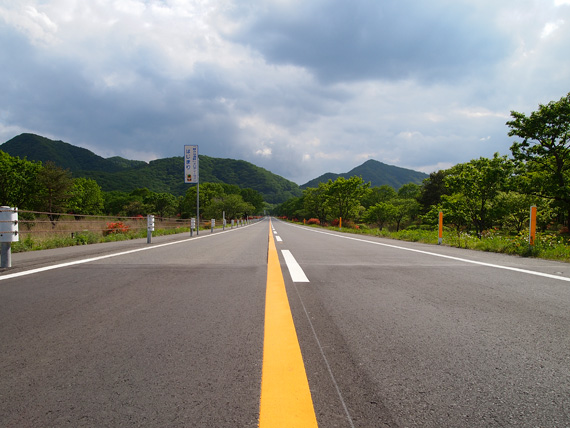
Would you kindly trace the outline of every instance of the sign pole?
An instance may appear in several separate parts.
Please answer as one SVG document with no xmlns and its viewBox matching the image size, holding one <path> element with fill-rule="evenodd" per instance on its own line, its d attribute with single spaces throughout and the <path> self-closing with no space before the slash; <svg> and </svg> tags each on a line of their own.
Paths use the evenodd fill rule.
<svg viewBox="0 0 570 428">
<path fill-rule="evenodd" d="M 184 145 L 184 177 L 185 183 L 189 183 L 196 184 L 197 194 L 196 199 L 197 210 L 196 223 L 196 234 L 199 235 L 199 225 L 200 221 L 199 208 L 199 160 L 198 145 Z"/>
<path fill-rule="evenodd" d="M 199 206 L 199 181 L 197 184 L 197 202 L 196 200 L 197 206 L 197 223 L 196 234 L 199 235 L 199 230 L 200 218 L 199 211 L 200 213 Z"/>
</svg>

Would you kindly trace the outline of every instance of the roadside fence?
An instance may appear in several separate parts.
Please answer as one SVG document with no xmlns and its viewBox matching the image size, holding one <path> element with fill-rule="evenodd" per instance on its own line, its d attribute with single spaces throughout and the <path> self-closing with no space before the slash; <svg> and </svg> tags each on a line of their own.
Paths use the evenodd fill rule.
<svg viewBox="0 0 570 428">
<path fill-rule="evenodd" d="M 2 250 L 1 257 L 1 268 L 11 267 L 11 244 L 17 242 L 23 247 L 50 241 L 59 241 L 63 246 L 88 244 L 105 241 L 147 237 L 147 242 L 152 243 L 153 231 L 163 235 L 189 232 L 191 236 L 209 228 L 213 232 L 215 220 L 201 220 L 197 223 L 195 218 L 187 219 L 162 217 L 154 215 L 128 217 L 124 216 L 85 215 L 70 213 L 57 213 L 23 210 L 3 205 L 0 209 L 0 241 Z M 251 219 L 232 219 L 230 228 L 239 227 L 249 223 Z M 223 229 L 227 228 L 225 219 L 222 224 Z M 42 246 L 40 248 L 54 248 Z"/>
</svg>

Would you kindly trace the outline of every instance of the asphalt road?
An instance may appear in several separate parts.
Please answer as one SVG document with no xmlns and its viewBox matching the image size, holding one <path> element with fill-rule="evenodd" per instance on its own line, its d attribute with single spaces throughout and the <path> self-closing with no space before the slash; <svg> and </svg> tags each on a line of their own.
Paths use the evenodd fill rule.
<svg viewBox="0 0 570 428">
<path fill-rule="evenodd" d="M 568 427 L 570 423 L 570 268 L 567 264 L 327 232 L 274 221 L 276 245 L 319 427 Z M 135 242 L 13 256 L 14 269 L 0 273 L 0 427 L 109 427 L 132 426 L 163 427 L 254 427 L 258 425 L 263 358 L 265 298 L 269 223 L 265 221 L 247 227 L 193 238 L 165 237 L 150 244 Z M 14 278 L 8 275 L 55 263 L 114 253 L 125 254 Z M 289 250 L 310 282 L 293 282 L 281 250 Z"/>
</svg>

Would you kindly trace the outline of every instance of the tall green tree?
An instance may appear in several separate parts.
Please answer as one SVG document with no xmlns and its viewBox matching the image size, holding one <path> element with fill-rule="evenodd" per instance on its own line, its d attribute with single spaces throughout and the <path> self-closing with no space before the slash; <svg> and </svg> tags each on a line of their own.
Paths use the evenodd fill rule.
<svg viewBox="0 0 570 428">
<path fill-rule="evenodd" d="M 449 192 L 447 199 L 442 197 L 443 202 L 448 204 L 452 201 L 457 202 L 462 201 L 459 205 L 469 218 L 471 223 L 479 237 L 484 229 L 490 226 L 493 219 L 490 215 L 497 195 L 508 187 L 508 182 L 513 170 L 512 162 L 505 157 L 495 153 L 494 157 L 490 159 L 482 157 L 466 163 L 459 164 L 447 170 L 445 182 Z"/>
<path fill-rule="evenodd" d="M 519 169 L 520 182 L 519 187 L 521 191 L 553 200 L 566 213 L 566 223 L 570 223 L 570 92 L 558 101 L 552 101 L 545 105 L 539 105 L 539 109 L 527 116 L 523 113 L 511 111 L 513 120 L 506 122 L 510 129 L 509 136 L 515 136 L 523 139 L 512 144 L 511 151 Z"/>
<path fill-rule="evenodd" d="M 382 185 L 369 188 L 363 196 L 361 202 L 363 206 L 367 209 L 381 202 L 387 202 L 394 198 L 398 195 L 395 190 L 392 186 L 388 185 Z"/>
<path fill-rule="evenodd" d="M 230 195 L 223 194 L 213 199 L 204 211 L 203 216 L 205 218 L 222 219 L 224 211 L 226 220 L 237 219 L 251 215 L 255 212 L 255 207 L 250 203 L 244 201 L 241 195 L 235 194 L 228 194 Z"/>
<path fill-rule="evenodd" d="M 418 198 L 420 194 L 421 188 L 418 184 L 412 183 L 407 183 L 409 184 L 405 184 L 397 191 L 398 198 L 403 199 L 416 199 Z"/>
<path fill-rule="evenodd" d="M 306 188 L 303 192 L 303 196 L 304 208 L 308 217 L 311 218 L 316 218 L 322 223 L 326 222 L 328 210 L 327 203 L 328 184 L 320 182 L 317 188 Z"/>
<path fill-rule="evenodd" d="M 414 220 L 417 216 L 419 212 L 420 206 L 416 199 L 412 197 L 407 198 L 397 198 L 388 203 L 394 207 L 393 214 L 393 219 L 395 223 L 396 227 L 396 231 L 399 231 L 403 221 L 410 221 Z"/>
<path fill-rule="evenodd" d="M 275 207 L 274 211 L 277 216 L 284 216 L 289 219 L 302 218 L 305 212 L 304 209 L 304 197 L 294 197 L 289 199 L 281 204 Z"/>
<path fill-rule="evenodd" d="M 154 214 L 160 217 L 169 217 L 174 216 L 177 212 L 179 204 L 177 198 L 173 195 L 169 193 L 159 193 L 151 192 L 148 196 L 143 199 L 144 204 L 149 207 L 150 211 L 146 214 Z"/>
<path fill-rule="evenodd" d="M 84 178 L 75 178 L 73 181 L 73 185 L 70 194 L 70 198 L 67 204 L 67 210 L 76 214 L 93 215 L 101 214 L 104 206 L 104 200 L 102 190 L 95 180 Z"/>
<path fill-rule="evenodd" d="M 0 205 L 15 207 L 26 210 L 33 210 L 38 208 L 38 196 L 39 190 L 38 175 L 43 166 L 38 162 L 32 162 L 17 157 L 13 157 L 0 150 Z"/>
<path fill-rule="evenodd" d="M 56 213 L 61 213 L 66 210 L 68 201 L 70 198 L 73 185 L 73 180 L 69 171 L 56 166 L 53 162 L 48 161 L 38 174 L 38 181 L 40 185 L 40 209 L 50 213 L 48 216 L 55 227 L 55 220 L 60 217 Z"/>
<path fill-rule="evenodd" d="M 421 212 L 425 214 L 430 211 L 433 206 L 440 204 L 442 195 L 449 194 L 444 181 L 446 173 L 446 170 L 441 170 L 430 173 L 429 177 L 423 180 L 418 198 L 421 208 Z"/>
<path fill-rule="evenodd" d="M 339 176 L 334 182 L 329 179 L 328 186 L 326 203 L 329 210 L 334 218 L 353 219 L 358 215 L 361 203 L 361 199 L 370 185 L 371 182 L 365 183 L 361 177 L 353 176 L 348 179 Z"/>
<path fill-rule="evenodd" d="M 379 202 L 368 209 L 365 213 L 363 219 L 368 223 L 372 223 L 376 224 L 381 231 L 383 228 L 385 223 L 390 222 L 394 220 L 396 216 L 396 207 L 390 202 Z"/>
<path fill-rule="evenodd" d="M 237 194 L 238 194 L 242 197 L 244 201 L 251 204 L 255 208 L 251 214 L 258 214 L 262 213 L 265 205 L 265 202 L 262 194 L 256 190 L 248 188 L 244 189 L 239 189 L 238 193 L 234 192 L 231 193 Z M 226 194 L 230 194 L 230 192 L 225 191 Z"/>
</svg>

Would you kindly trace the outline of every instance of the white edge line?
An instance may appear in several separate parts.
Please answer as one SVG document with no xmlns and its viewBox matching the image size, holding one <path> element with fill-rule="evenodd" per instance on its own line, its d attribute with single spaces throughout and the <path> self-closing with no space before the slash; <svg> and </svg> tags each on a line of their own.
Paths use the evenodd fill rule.
<svg viewBox="0 0 570 428">
<path fill-rule="evenodd" d="M 67 267 L 87 263 L 100 260 L 148 250 L 179 244 L 194 240 L 220 235 L 221 234 L 239 230 L 243 230 L 244 226 L 240 228 L 232 229 L 220 231 L 216 233 L 193 237 L 178 241 L 154 245 L 146 247 L 101 256 L 53 265 L 4 275 L 0 275 L 0 281 L 38 273 L 65 267 Z M 246 226 L 252 226 L 254 224 Z"/>
<path fill-rule="evenodd" d="M 322 231 L 290 224 L 289 226 L 298 227 L 311 232 L 320 233 L 340 238 L 358 241 L 402 250 L 424 254 L 442 258 L 489 267 L 533 275 L 553 279 L 570 282 L 570 278 L 524 269 L 499 265 L 471 260 L 457 257 L 440 254 L 427 251 L 403 247 L 395 245 L 376 242 L 349 236 L 344 236 Z"/>
<path fill-rule="evenodd" d="M 291 278 L 293 282 L 309 282 L 309 281 L 304 272 L 293 256 L 289 250 L 282 250 L 282 253 L 288 268 Z"/>
</svg>

